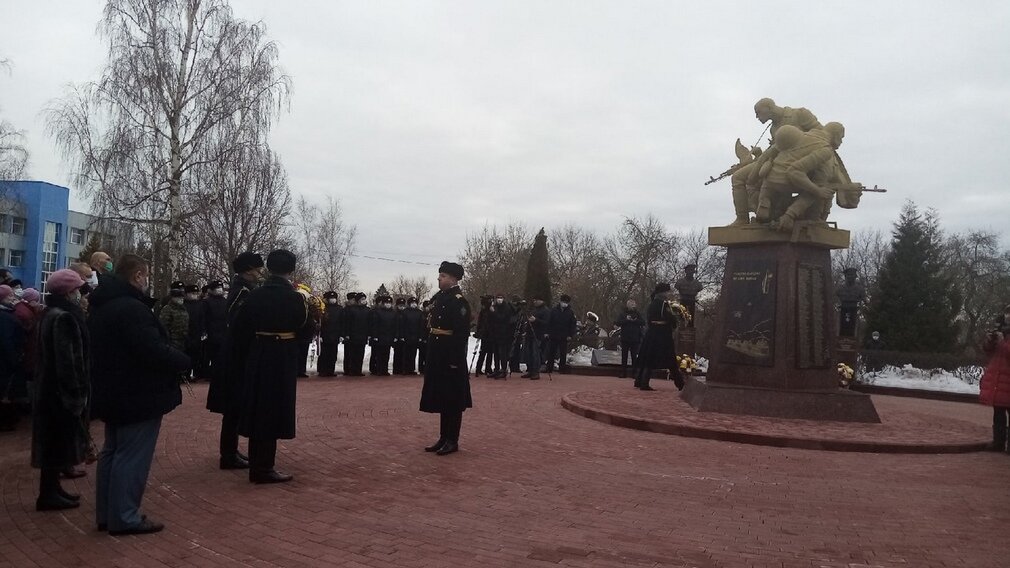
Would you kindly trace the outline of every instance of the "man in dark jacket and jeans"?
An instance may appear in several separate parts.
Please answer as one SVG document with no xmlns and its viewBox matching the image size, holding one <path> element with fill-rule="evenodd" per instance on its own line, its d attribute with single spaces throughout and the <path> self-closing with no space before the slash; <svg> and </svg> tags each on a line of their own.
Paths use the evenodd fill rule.
<svg viewBox="0 0 1010 568">
<path fill-rule="evenodd" d="M 152 312 L 154 301 L 145 293 L 149 285 L 149 268 L 145 260 L 135 255 L 125 255 L 116 267 L 114 276 L 103 280 L 102 284 L 89 298 L 93 398 L 92 415 L 105 422 L 105 438 L 97 468 L 96 495 L 96 519 L 99 530 L 107 530 L 114 535 L 159 532 L 164 526 L 140 514 L 140 507 L 163 416 L 182 403 L 178 375 L 189 369 L 192 362 L 184 352 L 172 346 L 165 331 Z"/>
</svg>

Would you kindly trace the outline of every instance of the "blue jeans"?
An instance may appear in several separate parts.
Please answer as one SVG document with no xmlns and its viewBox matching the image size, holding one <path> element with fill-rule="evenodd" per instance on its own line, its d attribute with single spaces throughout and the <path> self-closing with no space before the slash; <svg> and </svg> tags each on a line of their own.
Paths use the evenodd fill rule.
<svg viewBox="0 0 1010 568">
<path fill-rule="evenodd" d="M 125 425 L 106 424 L 104 445 L 99 455 L 96 484 L 96 520 L 98 525 L 105 525 L 112 531 L 129 529 L 141 523 L 140 507 L 161 426 L 162 417 Z"/>
</svg>

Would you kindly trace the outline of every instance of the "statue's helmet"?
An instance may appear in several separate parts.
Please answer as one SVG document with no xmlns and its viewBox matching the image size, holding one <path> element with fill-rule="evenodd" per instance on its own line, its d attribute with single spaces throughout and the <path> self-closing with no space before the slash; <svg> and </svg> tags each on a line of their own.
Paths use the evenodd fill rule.
<svg viewBox="0 0 1010 568">
<path fill-rule="evenodd" d="M 774 145 L 781 151 L 786 151 L 797 146 L 804 134 L 799 128 L 791 125 L 782 125 L 776 132 L 774 136 Z"/>
</svg>

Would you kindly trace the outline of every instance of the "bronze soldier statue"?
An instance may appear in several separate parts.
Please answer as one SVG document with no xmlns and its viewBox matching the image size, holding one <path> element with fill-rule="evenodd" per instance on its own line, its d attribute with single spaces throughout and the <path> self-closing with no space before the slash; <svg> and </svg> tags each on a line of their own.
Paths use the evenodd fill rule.
<svg viewBox="0 0 1010 568">
<path fill-rule="evenodd" d="M 428 320 L 430 326 L 420 405 L 420 411 L 440 414 L 440 437 L 434 444 L 425 448 L 426 452 L 433 452 L 440 456 L 457 452 L 463 412 L 472 405 L 467 358 L 467 348 L 471 322 L 471 308 L 461 292 L 458 282 L 463 278 L 464 270 L 461 265 L 446 261 L 440 264 L 438 278 L 439 291 L 433 298 Z"/>
</svg>

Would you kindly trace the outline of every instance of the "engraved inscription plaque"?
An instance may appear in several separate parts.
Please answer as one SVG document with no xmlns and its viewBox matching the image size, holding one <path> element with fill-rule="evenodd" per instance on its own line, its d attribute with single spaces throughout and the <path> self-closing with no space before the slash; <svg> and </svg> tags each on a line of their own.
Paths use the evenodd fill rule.
<svg viewBox="0 0 1010 568">
<path fill-rule="evenodd" d="M 829 324 L 827 315 L 828 307 L 828 299 L 825 294 L 825 286 L 827 275 L 823 267 L 819 265 L 801 263 L 797 270 L 797 367 L 802 369 L 807 368 L 824 368 L 830 365 Z"/>
<path fill-rule="evenodd" d="M 725 307 L 723 334 L 720 346 L 720 360 L 727 363 L 774 366 L 774 350 L 776 309 L 777 269 L 775 260 L 737 259 L 725 268 L 729 274 L 728 289 L 724 289 Z"/>
</svg>

